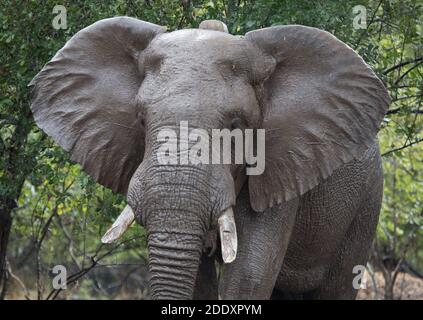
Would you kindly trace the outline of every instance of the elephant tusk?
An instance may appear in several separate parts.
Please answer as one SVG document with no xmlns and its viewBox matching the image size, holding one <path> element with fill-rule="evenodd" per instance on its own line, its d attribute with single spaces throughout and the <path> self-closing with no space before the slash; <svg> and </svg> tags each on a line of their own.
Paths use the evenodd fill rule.
<svg viewBox="0 0 423 320">
<path fill-rule="evenodd" d="M 111 228 L 107 230 L 107 231 L 101 239 L 102 243 L 108 244 L 118 239 L 123 235 L 133 222 L 135 220 L 135 216 L 133 211 L 129 205 L 127 205 L 119 216 L 113 224 Z"/>
<path fill-rule="evenodd" d="M 233 209 L 230 207 L 224 211 L 222 215 L 218 218 L 219 229 L 221 242 L 221 246 L 222 256 L 224 263 L 230 263 L 234 261 L 236 257 L 237 253 L 237 235 L 235 222 L 234 218 Z"/>
</svg>

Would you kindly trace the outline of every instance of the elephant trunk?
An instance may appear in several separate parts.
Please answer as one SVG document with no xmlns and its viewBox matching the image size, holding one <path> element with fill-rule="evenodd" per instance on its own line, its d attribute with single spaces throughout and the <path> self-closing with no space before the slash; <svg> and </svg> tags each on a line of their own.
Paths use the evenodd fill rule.
<svg viewBox="0 0 423 320">
<path fill-rule="evenodd" d="M 152 299 L 192 299 L 194 287 L 201 256 L 202 240 L 200 236 L 188 234 L 166 233 L 155 233 L 149 235 L 148 240 L 149 256 L 149 266 L 151 277 L 150 283 L 152 292 Z"/>
<path fill-rule="evenodd" d="M 209 227 L 211 203 L 208 192 L 207 175 L 201 169 L 160 166 L 149 165 L 147 172 L 150 174 L 144 178 L 143 199 L 141 204 L 143 209 L 144 223 L 148 233 L 149 267 L 151 276 L 150 283 L 153 299 L 192 299 L 197 274 L 199 267 L 205 234 Z"/>
<path fill-rule="evenodd" d="M 150 284 L 153 299 L 192 299 L 195 283 L 200 263 L 206 232 L 208 232 L 221 212 L 231 206 L 233 202 L 233 183 L 232 178 L 222 166 L 197 165 L 187 164 L 163 164 L 160 160 L 163 153 L 162 144 L 153 143 L 148 145 L 144 159 L 133 178 L 132 185 L 132 202 L 137 204 L 138 208 L 142 208 L 142 212 L 138 211 L 137 219 L 146 229 L 148 233 L 149 265 L 151 276 Z M 221 222 L 227 244 L 230 244 L 228 252 L 229 259 L 233 259 L 235 246 L 230 236 L 232 229 L 230 224 L 223 218 Z M 151 128 L 148 135 L 152 137 L 158 136 L 157 130 Z M 179 150 L 178 159 L 184 154 L 188 150 Z"/>
</svg>

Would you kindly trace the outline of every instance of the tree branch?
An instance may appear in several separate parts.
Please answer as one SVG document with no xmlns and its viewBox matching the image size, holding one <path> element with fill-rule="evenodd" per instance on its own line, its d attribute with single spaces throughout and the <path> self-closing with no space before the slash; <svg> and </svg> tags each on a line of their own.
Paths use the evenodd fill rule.
<svg viewBox="0 0 423 320">
<path fill-rule="evenodd" d="M 423 141 L 423 138 L 421 138 L 414 141 L 397 148 L 395 148 L 386 152 L 381 155 L 384 156 L 385 156 L 397 151 L 407 148 L 411 146 L 419 143 Z"/>
<path fill-rule="evenodd" d="M 417 67 L 423 62 L 421 61 L 415 64 L 415 65 L 411 67 L 406 71 L 395 81 L 394 86 L 398 85 L 402 79 L 404 79 L 405 76 Z"/>
<path fill-rule="evenodd" d="M 27 300 L 31 300 L 29 291 L 26 287 L 22 280 L 16 275 L 13 273 L 9 262 L 7 260 L 7 266 L 8 272 L 12 279 L 13 279 L 17 282 L 24 292 L 24 295 Z"/>
<path fill-rule="evenodd" d="M 406 110 L 405 113 L 410 114 L 423 114 L 423 110 L 422 109 L 421 111 L 419 106 L 417 109 L 410 110 Z M 387 115 L 394 114 L 396 114 L 405 109 L 404 107 L 399 107 L 399 108 L 388 110 Z"/>
<path fill-rule="evenodd" d="M 94 255 L 90 257 L 91 261 L 90 265 L 73 274 L 68 277 L 66 281 L 67 285 L 74 283 L 84 276 L 94 268 L 96 267 L 101 260 L 110 255 L 114 253 L 118 248 L 127 243 L 140 237 L 135 237 L 123 241 L 114 246 L 103 254 L 99 256 L 100 251 L 104 245 L 102 244 L 98 247 Z M 47 296 L 46 300 L 54 300 L 63 289 L 53 289 Z"/>
<path fill-rule="evenodd" d="M 393 66 L 389 68 L 381 73 L 385 75 L 397 69 L 409 64 L 414 63 L 421 61 L 423 61 L 423 57 L 418 57 L 418 58 L 411 60 L 405 61 L 396 65 Z"/>
</svg>

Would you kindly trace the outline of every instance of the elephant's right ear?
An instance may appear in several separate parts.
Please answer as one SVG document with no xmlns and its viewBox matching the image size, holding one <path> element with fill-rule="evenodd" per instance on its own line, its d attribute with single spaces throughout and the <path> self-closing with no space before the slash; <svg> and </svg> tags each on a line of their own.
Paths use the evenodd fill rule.
<svg viewBox="0 0 423 320">
<path fill-rule="evenodd" d="M 67 151 L 71 152 L 71 159 L 77 162 L 98 182 L 116 192 L 126 193 L 130 179 L 143 158 L 144 148 L 144 132 L 139 120 L 136 99 L 143 75 L 139 68 L 138 57 L 155 36 L 165 31 L 163 27 L 128 17 L 116 17 L 99 21 L 78 32 L 66 44 L 44 67 L 29 84 L 33 90 L 33 97 L 31 108 L 37 125 Z"/>
</svg>

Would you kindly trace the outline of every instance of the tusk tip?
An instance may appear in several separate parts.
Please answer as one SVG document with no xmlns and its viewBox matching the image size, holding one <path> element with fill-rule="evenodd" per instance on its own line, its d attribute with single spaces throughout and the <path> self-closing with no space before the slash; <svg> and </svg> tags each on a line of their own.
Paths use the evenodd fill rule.
<svg viewBox="0 0 423 320">
<path fill-rule="evenodd" d="M 218 220 L 219 224 L 220 233 L 221 245 L 222 258 L 224 263 L 229 263 L 233 262 L 236 258 L 237 254 L 237 246 L 238 248 L 236 226 L 232 208 L 229 208 L 224 212 Z"/>
<path fill-rule="evenodd" d="M 231 255 L 225 256 L 223 258 L 223 262 L 226 264 L 232 263 L 236 258 L 236 253 Z"/>
<path fill-rule="evenodd" d="M 222 258 L 224 263 L 229 263 L 233 262 L 236 258 L 237 254 L 237 243 L 236 238 L 235 239 L 233 233 L 227 232 L 223 232 L 223 235 L 221 236 L 222 246 Z M 236 237 L 236 233 L 235 236 Z"/>
<path fill-rule="evenodd" d="M 101 239 L 101 242 L 105 244 L 109 244 L 115 241 L 120 238 L 134 221 L 135 220 L 135 216 L 132 209 L 127 205 L 121 214 L 114 223 L 111 228 L 108 229 Z"/>
<path fill-rule="evenodd" d="M 104 237 L 103 238 L 102 236 L 101 241 L 103 244 L 108 244 L 112 243 L 112 240 L 110 240 Z"/>
<path fill-rule="evenodd" d="M 101 242 L 104 244 L 109 244 L 113 242 L 119 238 L 119 236 L 116 236 L 113 232 L 113 228 L 111 228 L 105 233 L 101 239 Z"/>
</svg>

